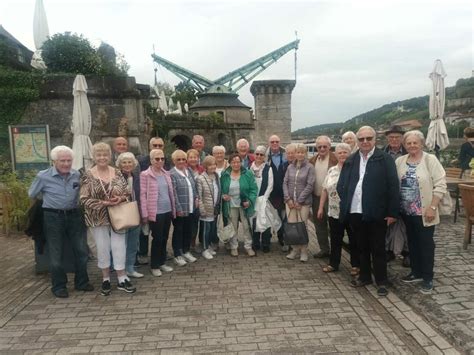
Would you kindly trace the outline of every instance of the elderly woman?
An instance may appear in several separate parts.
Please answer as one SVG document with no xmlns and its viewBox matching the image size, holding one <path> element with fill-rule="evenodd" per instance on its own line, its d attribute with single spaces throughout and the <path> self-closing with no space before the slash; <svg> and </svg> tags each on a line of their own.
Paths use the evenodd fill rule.
<svg viewBox="0 0 474 355">
<path fill-rule="evenodd" d="M 153 238 L 151 246 L 151 258 L 150 263 L 152 275 L 158 277 L 162 275 L 162 272 L 172 272 L 173 268 L 165 264 L 166 260 L 166 251 L 168 236 L 172 218 L 176 215 L 175 200 L 171 178 L 168 172 L 164 169 L 165 157 L 163 151 L 158 149 L 153 149 L 150 153 L 150 158 L 151 166 L 140 174 L 140 205 L 141 209 L 142 223 L 149 223 Z"/>
<path fill-rule="evenodd" d="M 101 294 L 107 297 L 111 292 L 110 276 L 111 254 L 112 254 L 115 269 L 117 273 L 118 281 L 117 289 L 130 293 L 134 293 L 136 289 L 130 282 L 125 270 L 126 254 L 126 240 L 123 235 L 116 233 L 111 227 L 107 211 L 107 207 L 116 205 L 127 200 L 129 195 L 127 183 L 120 171 L 110 166 L 112 153 L 109 145 L 101 142 L 94 145 L 92 149 L 93 158 L 95 165 L 82 176 L 80 194 L 80 200 L 84 208 L 85 221 L 91 232 L 95 240 L 97 250 L 98 266 L 102 271 L 102 283 Z"/>
<path fill-rule="evenodd" d="M 230 156 L 230 167 L 225 170 L 221 176 L 221 185 L 223 200 L 222 212 L 225 224 L 227 224 L 229 219 L 233 226 L 236 233 L 229 241 L 230 254 L 235 257 L 238 256 L 238 240 L 237 235 L 239 220 L 243 229 L 244 242 L 244 246 L 249 256 L 255 256 L 255 252 L 252 248 L 252 238 L 250 234 L 249 223 L 249 219 L 255 212 L 255 205 L 257 194 L 257 186 L 253 174 L 247 169 L 243 167 L 241 157 L 237 153 Z"/>
<path fill-rule="evenodd" d="M 284 198 L 286 205 L 287 222 L 294 223 L 298 221 L 302 221 L 306 222 L 308 218 L 310 209 L 312 204 L 312 196 L 315 180 L 315 170 L 313 165 L 308 163 L 307 156 L 307 147 L 300 143 L 295 145 L 295 161 L 289 165 L 285 175 L 283 186 Z M 300 254 L 300 261 L 305 262 L 308 260 L 308 244 L 303 245 L 292 245 L 292 251 L 286 257 L 291 260 L 295 259 Z"/>
<path fill-rule="evenodd" d="M 216 159 L 212 156 L 208 156 L 203 160 L 203 165 L 205 170 L 201 175 L 197 177 L 196 182 L 199 200 L 200 235 L 202 236 L 202 241 L 203 249 L 202 256 L 206 259 L 213 259 L 213 257 L 216 253 L 211 244 L 218 242 L 217 233 L 217 216 L 219 212 L 221 197 L 221 193 L 219 177 L 216 171 Z"/>
<path fill-rule="evenodd" d="M 222 171 L 223 171 L 228 168 L 229 164 L 225 157 L 226 150 L 224 146 L 220 145 L 221 146 L 214 146 L 212 149 L 212 154 L 216 161 L 216 172 L 219 176 L 220 178 Z"/>
<path fill-rule="evenodd" d="M 294 161 L 296 157 L 296 144 L 294 143 L 289 143 L 285 148 L 285 150 L 287 158 L 287 166 L 284 168 L 286 169 L 288 165 L 289 165 L 294 162 Z"/>
<path fill-rule="evenodd" d="M 195 149 L 189 149 L 187 152 L 187 165 L 191 170 L 193 173 L 194 178 L 195 178 L 201 174 L 204 170 L 204 168 L 199 163 L 200 159 L 200 155 L 198 151 Z"/>
<path fill-rule="evenodd" d="M 438 207 L 441 199 L 447 192 L 446 178 L 444 169 L 436 157 L 423 151 L 424 141 L 424 136 L 422 132 L 415 130 L 404 133 L 403 144 L 408 153 L 396 160 L 397 171 L 400 182 L 400 194 L 401 214 L 406 227 L 407 236 L 410 253 L 410 260 L 411 272 L 406 276 L 402 278 L 403 282 L 409 283 L 422 282 L 420 291 L 424 294 L 430 294 L 433 288 L 433 276 L 435 243 L 433 238 L 435 227 L 440 221 Z"/>
<path fill-rule="evenodd" d="M 172 159 L 175 166 L 170 171 L 171 179 L 173 183 L 176 206 L 176 217 L 173 221 L 173 227 L 174 225 L 172 244 L 175 258 L 173 259 L 178 266 L 184 266 L 189 262 L 191 263 L 197 260 L 190 252 L 191 242 L 194 237 L 193 225 L 193 221 L 198 205 L 198 198 L 193 170 L 186 165 L 187 157 L 187 153 L 181 150 L 176 150 L 172 155 Z"/>
<path fill-rule="evenodd" d="M 121 172 L 127 182 L 127 192 L 131 197 L 131 201 L 137 201 L 139 206 L 140 190 L 140 185 L 139 174 L 136 168 L 139 165 L 133 153 L 129 152 L 119 154 L 115 165 Z M 135 264 L 137 255 L 139 238 L 141 226 L 136 226 L 127 230 L 126 235 L 126 262 L 125 264 L 126 272 L 129 277 L 142 278 L 144 275 L 135 270 Z"/>
<path fill-rule="evenodd" d="M 268 201 L 273 188 L 273 173 L 270 165 L 266 164 L 265 161 L 266 147 L 262 145 L 257 147 L 254 154 L 255 156 L 255 160 L 250 167 L 250 170 L 254 175 L 258 191 L 257 199 L 265 206 Z M 271 231 L 271 227 L 267 228 L 265 231 L 261 232 L 256 231 L 257 222 L 262 218 L 266 218 L 266 215 L 262 216 L 257 212 L 253 218 L 253 250 L 260 250 L 261 247 L 264 253 L 268 253 L 270 251 Z"/>
<path fill-rule="evenodd" d="M 319 207 L 317 213 L 317 218 L 322 219 L 324 212 L 324 207 L 327 200 L 328 202 L 328 209 L 327 213 L 330 230 L 331 243 L 329 264 L 323 268 L 323 272 L 329 272 L 338 271 L 341 258 L 341 252 L 345 226 L 339 219 L 340 199 L 336 189 L 342 167 L 345 161 L 350 154 L 352 150 L 349 144 L 343 143 L 338 143 L 335 148 L 335 154 L 338 160 L 338 164 L 330 168 L 322 185 L 322 190 Z M 350 247 L 350 259 L 352 267 L 351 274 L 354 276 L 358 274 L 359 266 L 359 259 L 358 250 L 356 246 L 355 237 L 349 228 L 348 232 Z"/>
<path fill-rule="evenodd" d="M 357 142 L 357 138 L 355 133 L 351 131 L 346 131 L 342 136 L 342 142 L 348 144 L 351 148 L 351 153 L 353 153 L 358 149 Z"/>
</svg>

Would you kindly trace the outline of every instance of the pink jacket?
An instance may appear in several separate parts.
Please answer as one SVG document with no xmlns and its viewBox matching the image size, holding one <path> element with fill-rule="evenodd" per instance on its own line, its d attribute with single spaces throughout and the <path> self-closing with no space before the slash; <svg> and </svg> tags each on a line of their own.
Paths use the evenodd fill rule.
<svg viewBox="0 0 474 355">
<path fill-rule="evenodd" d="M 156 222 L 157 207 L 158 193 L 158 187 L 155 174 L 151 166 L 146 170 L 140 173 L 140 205 L 142 218 L 146 218 L 150 221 Z M 174 195 L 172 183 L 169 173 L 167 171 L 163 170 L 164 175 L 168 185 L 168 191 L 170 198 L 172 209 L 172 215 L 174 219 L 176 216 L 176 212 Z"/>
</svg>

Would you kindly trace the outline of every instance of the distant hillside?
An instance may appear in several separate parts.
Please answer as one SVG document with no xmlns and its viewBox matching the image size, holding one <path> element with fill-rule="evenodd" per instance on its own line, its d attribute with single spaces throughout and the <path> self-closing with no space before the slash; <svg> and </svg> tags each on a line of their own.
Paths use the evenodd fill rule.
<svg viewBox="0 0 474 355">
<path fill-rule="evenodd" d="M 317 135 L 323 134 L 336 135 L 344 131 L 351 130 L 356 131 L 361 125 L 369 125 L 379 129 L 389 126 L 393 122 L 397 120 L 407 120 L 415 119 L 420 120 L 426 127 L 429 123 L 429 110 L 428 112 L 429 95 L 425 96 L 394 102 L 356 116 L 344 122 L 318 125 L 296 130 L 292 134 L 292 138 L 313 138 Z M 452 99 L 459 98 L 474 97 L 474 77 L 466 79 L 459 79 L 455 86 L 446 88 L 446 99 Z M 453 111 L 446 107 L 445 112 L 449 113 Z M 458 111 L 464 109 L 459 107 L 455 109 Z M 464 108 L 467 110 L 471 108 Z"/>
</svg>

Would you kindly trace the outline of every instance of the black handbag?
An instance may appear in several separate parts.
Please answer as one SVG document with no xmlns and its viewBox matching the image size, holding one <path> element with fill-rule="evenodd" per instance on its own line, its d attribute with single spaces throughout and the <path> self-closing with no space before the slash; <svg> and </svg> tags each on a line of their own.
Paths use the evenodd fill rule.
<svg viewBox="0 0 474 355">
<path fill-rule="evenodd" d="M 309 239 L 307 230 L 306 225 L 304 221 L 302 221 L 301 215 L 299 211 L 297 211 L 297 222 L 289 223 L 291 222 L 285 222 L 283 228 L 283 232 L 284 232 L 283 236 L 285 245 L 305 245 L 309 243 Z M 288 218 L 291 213 L 292 211 L 291 209 Z"/>
</svg>

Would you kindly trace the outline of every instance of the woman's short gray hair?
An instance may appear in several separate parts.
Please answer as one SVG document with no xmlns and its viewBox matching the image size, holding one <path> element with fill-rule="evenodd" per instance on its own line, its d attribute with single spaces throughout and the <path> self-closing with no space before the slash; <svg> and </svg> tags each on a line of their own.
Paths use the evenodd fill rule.
<svg viewBox="0 0 474 355">
<path fill-rule="evenodd" d="M 285 150 L 286 152 L 291 151 L 296 151 L 296 145 L 295 143 L 292 143 L 288 144 L 285 148 Z"/>
<path fill-rule="evenodd" d="M 258 146 L 257 146 L 254 153 L 263 153 L 265 155 L 267 149 L 264 145 L 260 145 Z"/>
<path fill-rule="evenodd" d="M 110 145 L 106 143 L 102 142 L 97 142 L 99 143 L 95 143 L 92 148 L 92 155 L 95 160 L 95 155 L 99 152 L 103 152 L 107 153 L 111 158 L 112 153 Z"/>
<path fill-rule="evenodd" d="M 119 169 L 121 169 L 121 165 L 124 160 L 131 160 L 133 163 L 133 169 L 137 168 L 138 162 L 133 153 L 129 152 L 125 152 L 123 153 L 122 153 L 118 156 L 116 161 L 115 164 Z"/>
<path fill-rule="evenodd" d="M 218 146 L 213 146 L 212 150 L 212 154 L 214 154 L 218 152 L 223 152 L 225 155 L 226 151 L 226 150 L 224 146 L 222 145 L 216 145 Z"/>
<path fill-rule="evenodd" d="M 411 136 L 414 136 L 419 139 L 422 145 L 424 145 L 425 141 L 425 137 L 424 135 L 421 131 L 417 130 L 412 130 L 405 133 L 404 133 L 402 142 L 404 144 L 407 138 Z"/>
<path fill-rule="evenodd" d="M 343 142 L 347 137 L 351 136 L 354 140 L 355 142 L 357 139 L 356 134 L 352 131 L 348 131 L 344 133 L 341 138 Z"/>
<path fill-rule="evenodd" d="M 63 145 L 60 145 L 53 148 L 50 153 L 51 160 L 55 161 L 58 159 L 58 155 L 61 153 L 65 153 L 70 155 L 73 160 L 74 158 L 74 153 L 72 149 L 68 147 Z"/>
<path fill-rule="evenodd" d="M 351 153 L 352 149 L 349 144 L 345 143 L 341 142 L 343 143 L 338 143 L 335 148 L 335 151 L 345 150 L 346 151 L 350 153 Z"/>
</svg>

